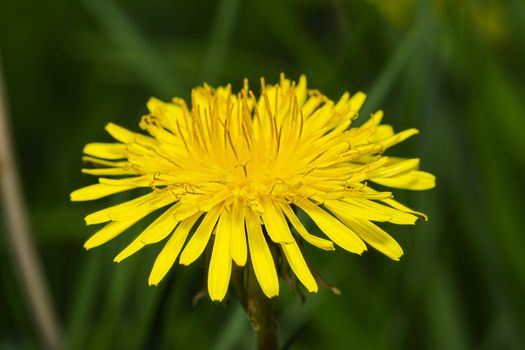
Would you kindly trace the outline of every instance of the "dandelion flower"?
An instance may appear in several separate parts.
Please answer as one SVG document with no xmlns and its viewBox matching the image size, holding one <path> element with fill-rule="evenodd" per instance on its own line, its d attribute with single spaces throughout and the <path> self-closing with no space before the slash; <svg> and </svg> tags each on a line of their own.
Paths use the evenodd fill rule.
<svg viewBox="0 0 525 350">
<path fill-rule="evenodd" d="M 111 123 L 105 127 L 116 143 L 90 143 L 85 146 L 83 160 L 93 166 L 81 172 L 99 177 L 98 183 L 71 192 L 71 201 L 88 201 L 143 187 L 147 193 L 129 201 L 86 215 L 87 225 L 106 224 L 85 242 L 86 250 L 104 244 L 154 212 L 160 213 L 114 260 L 119 262 L 150 244 L 166 241 L 153 266 L 148 283 L 157 286 L 178 258 L 179 264 L 188 265 L 196 261 L 210 244 L 211 254 L 208 269 L 208 292 L 212 300 L 223 300 L 228 290 L 233 264 L 242 267 L 251 264 L 259 285 L 267 298 L 279 295 L 278 275 L 272 251 L 282 256 L 298 279 L 311 292 L 317 292 L 318 286 L 297 242 L 301 240 L 323 250 L 334 250 L 336 246 L 359 255 L 370 246 L 396 261 L 404 254 L 398 243 L 374 222 L 413 224 L 424 215 L 410 209 L 394 200 L 391 192 L 374 189 L 372 183 L 395 188 L 422 190 L 434 188 L 435 176 L 419 170 L 419 160 L 384 156 L 385 150 L 417 133 L 416 128 L 395 133 L 390 125 L 380 124 L 384 112 L 378 111 L 359 127 L 350 127 L 366 97 L 364 93 L 344 94 L 336 103 L 316 90 L 308 90 L 304 75 L 297 84 L 282 76 L 278 85 L 267 85 L 262 78 L 259 98 L 249 89 L 247 79 L 240 93 L 232 93 L 231 86 L 212 88 L 207 85 L 193 89 L 190 108 L 180 97 L 168 103 L 152 98 L 147 104 L 149 113 L 142 117 L 139 126 L 150 135 L 133 132 Z M 326 237 L 314 236 L 299 218 L 307 215 Z"/>
</svg>

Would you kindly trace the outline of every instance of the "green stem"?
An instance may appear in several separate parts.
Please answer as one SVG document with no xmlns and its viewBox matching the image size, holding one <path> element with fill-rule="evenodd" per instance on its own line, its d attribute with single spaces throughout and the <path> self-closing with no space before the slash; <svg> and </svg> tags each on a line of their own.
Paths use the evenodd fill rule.
<svg viewBox="0 0 525 350">
<path fill-rule="evenodd" d="M 253 329 L 255 330 L 257 337 L 257 348 L 260 350 L 275 350 L 278 348 L 277 325 L 276 321 L 273 315 L 273 301 L 264 294 L 259 285 L 253 270 L 250 264 L 247 280 L 246 310 Z"/>
</svg>

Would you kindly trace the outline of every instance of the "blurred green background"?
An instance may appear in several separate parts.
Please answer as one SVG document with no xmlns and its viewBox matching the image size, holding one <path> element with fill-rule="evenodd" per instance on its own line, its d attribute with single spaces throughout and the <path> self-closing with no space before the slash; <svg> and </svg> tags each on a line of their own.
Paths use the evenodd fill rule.
<svg viewBox="0 0 525 350">
<path fill-rule="evenodd" d="M 360 257 L 338 250 L 333 254 L 306 247 L 307 255 L 323 277 L 343 290 L 340 297 L 323 288 L 317 295 L 308 295 L 304 305 L 282 283 L 277 308 L 281 346 L 291 349 L 525 349 L 525 236 L 520 219 L 525 213 L 525 65 L 525 2 L 518 0 L 353 1 L 271 0 L 167 1 L 63 0 L 46 1 L 0 1 L 0 53 L 15 148 L 34 241 L 68 349 L 253 349 L 255 341 L 245 314 L 234 299 L 215 305 L 206 298 L 193 307 L 190 300 L 203 288 L 202 266 L 177 267 L 157 289 L 146 285 L 150 267 L 162 245 L 156 245 L 120 264 L 112 263 L 113 255 L 133 237 L 138 227 L 99 249 L 87 252 L 81 246 L 94 229 L 84 226 L 83 215 L 112 203 L 112 198 L 91 203 L 69 203 L 68 193 L 95 180 L 80 174 L 82 146 L 91 141 L 110 141 L 102 128 L 109 120 L 136 130 L 148 97 L 188 97 L 191 88 L 205 81 L 215 85 L 231 82 L 237 90 L 246 76 L 255 83 L 262 76 L 274 83 L 281 71 L 296 80 L 302 72 L 308 76 L 310 87 L 319 89 L 334 100 L 347 91 L 363 90 L 370 95 L 361 118 L 380 107 L 386 111 L 385 121 L 399 130 L 416 126 L 422 133 L 389 153 L 422 157 L 422 167 L 438 176 L 438 188 L 425 192 L 395 192 L 404 203 L 429 214 L 430 220 L 411 227 L 386 227 L 405 249 L 405 256 L 397 263 L 373 251 Z M 38 349 L 42 347 L 8 247 L 3 217 L 0 238 L 0 349 Z"/>
</svg>

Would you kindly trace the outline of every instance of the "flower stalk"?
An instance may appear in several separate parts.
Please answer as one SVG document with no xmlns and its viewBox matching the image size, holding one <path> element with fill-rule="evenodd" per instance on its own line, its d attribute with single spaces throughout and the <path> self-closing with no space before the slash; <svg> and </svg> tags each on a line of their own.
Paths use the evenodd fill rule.
<svg viewBox="0 0 525 350">
<path fill-rule="evenodd" d="M 258 283 L 252 267 L 250 267 L 247 278 L 247 290 L 246 311 L 251 324 L 256 334 L 257 340 L 257 349 L 262 350 L 274 350 L 278 348 L 277 322 L 273 314 L 273 299 L 267 297 L 261 289 Z"/>
</svg>

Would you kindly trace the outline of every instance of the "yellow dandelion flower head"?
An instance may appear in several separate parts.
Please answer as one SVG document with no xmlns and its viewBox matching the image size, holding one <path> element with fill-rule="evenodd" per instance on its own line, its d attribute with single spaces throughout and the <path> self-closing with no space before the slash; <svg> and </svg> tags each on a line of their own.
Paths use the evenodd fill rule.
<svg viewBox="0 0 525 350">
<path fill-rule="evenodd" d="M 369 182 L 396 188 L 422 190 L 434 187 L 435 176 L 418 170 L 420 160 L 383 156 L 385 150 L 417 133 L 416 128 L 394 133 L 392 126 L 380 124 L 383 114 L 380 110 L 359 127 L 349 128 L 365 99 L 365 93 L 345 94 L 335 103 L 316 90 L 308 90 L 304 75 L 295 83 L 282 76 L 277 85 L 267 85 L 261 78 L 261 93 L 258 97 L 249 89 L 247 79 L 240 93 L 233 93 L 230 85 L 214 89 L 206 85 L 192 89 L 191 108 L 179 97 L 167 103 L 151 98 L 147 105 L 149 113 L 141 118 L 140 127 L 150 135 L 136 133 L 111 123 L 105 129 L 118 142 L 86 144 L 84 161 L 93 167 L 81 170 L 87 174 L 99 176 L 98 183 L 74 191 L 70 196 L 72 201 L 87 201 L 138 188 L 149 190 L 145 195 L 87 215 L 86 224 L 106 224 L 84 244 L 87 249 L 106 243 L 148 215 L 163 209 L 160 215 L 122 251 L 114 259 L 119 262 L 146 246 L 167 239 L 152 268 L 148 283 L 155 285 L 161 281 L 178 258 L 180 264 L 191 265 L 210 244 L 211 256 L 208 268 L 208 291 L 212 300 L 222 300 L 227 293 L 233 264 L 244 267 L 249 259 L 259 285 L 266 296 L 273 297 L 279 293 L 278 276 L 272 252 L 278 252 L 308 291 L 316 293 L 318 286 L 297 243 L 297 238 L 323 250 L 334 250 L 336 245 L 352 253 L 361 254 L 369 245 L 396 261 L 404 254 L 397 242 L 373 222 L 389 222 L 395 224 L 414 224 L 420 214 L 395 201 L 390 192 L 378 191 L 369 186 Z M 327 237 L 314 236 L 301 221 L 301 215 L 307 215 Z"/>
</svg>

